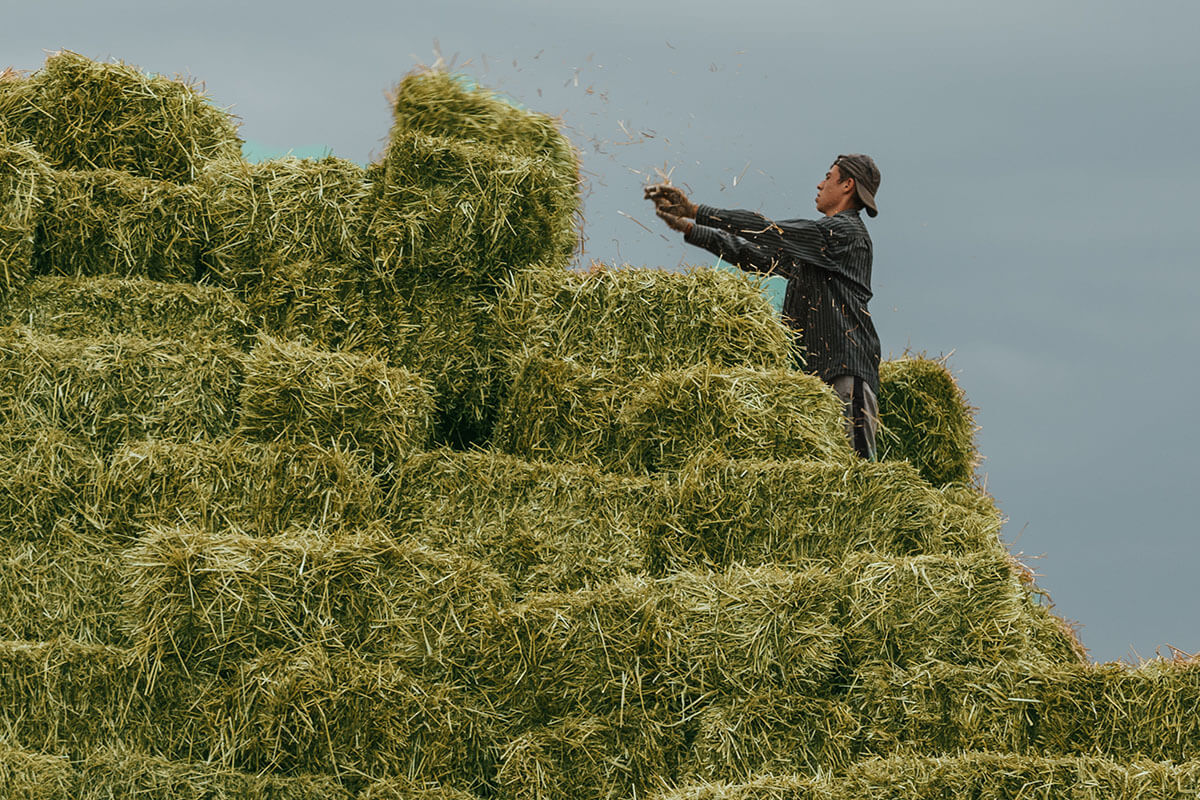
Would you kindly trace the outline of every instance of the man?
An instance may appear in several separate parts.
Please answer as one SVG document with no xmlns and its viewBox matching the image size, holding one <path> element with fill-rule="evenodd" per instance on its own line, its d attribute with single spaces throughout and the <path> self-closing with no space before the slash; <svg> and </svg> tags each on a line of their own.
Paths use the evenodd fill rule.
<svg viewBox="0 0 1200 800">
<path fill-rule="evenodd" d="M 872 242 L 859 213 L 864 209 L 871 218 L 878 214 L 874 196 L 880 183 L 880 172 L 869 155 L 839 155 L 817 187 L 816 209 L 825 216 L 816 220 L 797 219 L 774 222 L 755 212 L 719 209 L 692 203 L 680 189 L 662 183 L 645 188 L 645 197 L 655 202 L 657 215 L 671 228 L 685 234 L 685 242 L 698 246 L 747 271 L 777 274 L 788 278 L 782 314 L 793 330 L 807 370 L 833 386 L 845 404 L 847 433 L 855 450 L 865 458 L 874 459 L 878 414 L 879 340 L 867 309 L 871 293 Z"/>
</svg>

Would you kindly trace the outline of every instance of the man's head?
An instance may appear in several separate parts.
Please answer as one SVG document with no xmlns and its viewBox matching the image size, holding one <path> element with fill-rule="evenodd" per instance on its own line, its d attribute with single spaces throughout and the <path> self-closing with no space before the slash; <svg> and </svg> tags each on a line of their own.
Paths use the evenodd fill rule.
<svg viewBox="0 0 1200 800">
<path fill-rule="evenodd" d="M 866 209 L 868 215 L 874 217 L 878 214 L 874 196 L 878 189 L 881 174 L 871 157 L 861 154 L 839 155 L 819 185 L 816 200 L 817 210 L 828 216 L 847 210 Z"/>
</svg>

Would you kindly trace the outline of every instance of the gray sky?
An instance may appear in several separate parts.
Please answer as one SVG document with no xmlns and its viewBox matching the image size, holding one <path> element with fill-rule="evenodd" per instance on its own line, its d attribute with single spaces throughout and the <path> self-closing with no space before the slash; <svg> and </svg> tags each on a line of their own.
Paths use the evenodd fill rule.
<svg viewBox="0 0 1200 800">
<path fill-rule="evenodd" d="M 871 153 L 881 167 L 880 216 L 869 222 L 876 250 L 873 310 L 886 353 L 952 353 L 951 365 L 979 413 L 987 485 L 1010 518 L 1005 535 L 1034 567 L 1063 615 L 1083 623 L 1082 638 L 1099 660 L 1151 654 L 1162 644 L 1200 652 L 1200 582 L 1193 577 L 1200 550 L 1193 510 L 1200 428 L 1191 401 L 1200 386 L 1193 351 L 1200 339 L 1200 247 L 1194 237 L 1200 157 L 1195 141 L 1200 125 L 1200 5 L 1180 0 L 1058 2 L 1043 0 L 810 3 L 785 0 L 569 3 L 545 0 L 381 2 L 38 2 L 4 2 L 0 64 L 36 69 L 49 49 L 69 48 L 94 58 L 117 58 L 157 72 L 201 78 L 218 104 L 232 107 L 257 152 L 324 150 L 361 162 L 381 152 L 390 122 L 384 91 L 436 51 L 478 80 L 537 110 L 562 115 L 585 158 L 587 259 L 670 267 L 710 260 L 659 225 L 640 194 L 645 177 L 666 169 L 700 201 L 787 217 L 814 215 L 815 185 L 837 152 Z"/>
</svg>

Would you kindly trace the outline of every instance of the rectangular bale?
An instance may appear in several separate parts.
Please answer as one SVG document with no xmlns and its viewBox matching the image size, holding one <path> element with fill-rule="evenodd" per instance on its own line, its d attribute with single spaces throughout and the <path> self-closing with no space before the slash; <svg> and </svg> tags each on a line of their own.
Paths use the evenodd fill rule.
<svg viewBox="0 0 1200 800">
<path fill-rule="evenodd" d="M 548 266 L 562 266 L 578 246 L 581 184 L 579 153 L 562 130 L 561 120 L 525 109 L 507 98 L 474 84 L 468 77 L 435 70 L 418 70 L 406 77 L 396 89 L 393 107 L 394 121 L 385 162 L 392 167 L 392 150 L 409 135 L 418 134 L 475 144 L 486 151 L 500 152 L 536 163 L 544 172 L 539 182 L 536 205 L 543 213 L 547 227 L 544 259 Z"/>
<path fill-rule="evenodd" d="M 128 797 L 143 800 L 330 800 L 352 800 L 349 791 L 332 776 L 279 777 L 239 772 L 217 765 L 200 762 L 167 760 L 118 747 L 101 748 L 76 761 L 8 747 L 0 748 L 0 790 L 6 798 L 37 800 L 109 800 Z"/>
<path fill-rule="evenodd" d="M 364 226 L 360 206 L 369 189 L 364 167 L 333 156 L 320 159 L 281 158 L 252 163 L 239 159 L 214 162 L 206 168 L 198 184 L 203 198 L 203 218 L 208 237 L 203 259 L 207 279 L 224 286 L 247 291 L 262 282 L 268 273 L 264 265 L 271 260 L 286 263 L 310 260 L 352 264 L 360 261 Z"/>
<path fill-rule="evenodd" d="M 842 665 L 842 632 L 836 623 L 838 582 L 836 576 L 823 566 L 788 569 L 774 566 L 748 567 L 737 565 L 718 571 L 682 571 L 660 580 L 656 587 L 662 595 L 657 611 L 664 651 L 662 672 L 674 695 L 690 705 L 730 693 L 755 693 L 770 689 L 825 696 Z"/>
<path fill-rule="evenodd" d="M 632 708 L 624 712 L 596 716 L 580 714 L 530 729 L 505 742 L 496 781 L 502 797 L 520 800 L 618 800 L 642 796 L 671 786 L 687 734 L 685 726 L 672 716 Z"/>
<path fill-rule="evenodd" d="M 919 355 L 883 362 L 880 366 L 880 428 L 878 437 L 879 455 L 882 460 L 909 460 L 928 481 L 936 486 L 971 482 L 979 459 L 974 443 L 975 430 L 974 410 L 948 369 L 945 359 L 930 359 Z"/>
<path fill-rule="evenodd" d="M 361 781 L 372 778 L 401 778 L 420 783 L 436 783 L 460 787 L 468 791 L 487 786 L 494 775 L 501 741 L 499 713 L 461 684 L 422 681 L 404 666 L 385 659 L 365 660 L 348 653 L 330 655 L 317 647 L 294 653 L 267 653 L 242 666 L 223 697 L 218 697 L 205 708 L 224 759 L 241 769 L 269 773 L 321 773 L 345 775 Z"/>
<path fill-rule="evenodd" d="M 255 279 L 235 291 L 244 301 L 254 325 L 264 333 L 275 338 L 296 341 L 321 350 L 349 350 L 388 360 L 393 350 L 402 345 L 415 335 L 403 310 L 376 306 L 365 289 L 362 266 L 350 262 L 321 258 L 293 257 L 287 258 L 271 255 L 260 261 Z"/>
<path fill-rule="evenodd" d="M 245 355 L 225 345 L 144 339 L 126 336 L 97 339 L 66 339 L 13 327 L 0 329 L 0 417 L 9 425 L 48 425 L 85 440 L 92 449 L 107 454 L 126 441 L 149 438 L 183 441 L 227 436 L 233 429 Z"/>
<path fill-rule="evenodd" d="M 929 486 L 910 465 L 903 463 L 737 460 L 698 460 L 677 472 L 666 473 L 672 524 L 654 544 L 654 561 L 667 567 L 698 562 L 759 564 L 817 559 L 837 561 L 854 552 L 871 552 L 883 555 L 930 555 L 1004 552 L 998 536 L 1002 520 L 998 514 L 962 504 Z"/>
<path fill-rule="evenodd" d="M 87 277 L 110 274 L 131 278 L 147 278 L 158 281 L 193 281 L 197 277 L 200 247 L 204 237 L 200 214 L 200 194 L 194 186 L 145 178 L 110 169 L 56 171 L 54 197 L 42 214 L 41 235 L 34 260 L 37 273 Z"/>
<path fill-rule="evenodd" d="M 267 538 L 293 529 L 322 531 L 329 536 L 358 529 L 381 518 L 384 494 L 370 459 L 343 447 L 280 442 L 262 443 L 235 437 L 208 441 L 185 442 L 147 441 L 130 443 L 114 453 L 100 476 L 85 491 L 86 519 L 102 534 L 122 540 L 137 539 L 147 528 L 171 524 L 190 525 L 209 531 L 230 530 Z"/>
<path fill-rule="evenodd" d="M 806 459 L 848 462 L 851 452 L 845 435 L 841 400 L 817 377 L 786 369 L 717 368 L 701 365 L 646 378 L 622 409 L 618 421 L 620 445 L 626 460 L 632 468 L 651 472 L 679 468 L 701 453 L 727 458 Z"/>
<path fill-rule="evenodd" d="M 214 749 L 195 698 L 212 693 L 212 679 L 199 673 L 185 674 L 166 670 L 154 677 L 130 650 L 107 646 L 81 644 L 63 638 L 44 642 L 0 641 L 0 731 L 6 744 L 53 755 L 82 758 L 97 748 L 117 744 L 158 755 L 170 756 L 193 751 L 201 759 Z"/>
<path fill-rule="evenodd" d="M 115 276 L 43 276 L 34 280 L 9 300 L 3 312 L 10 323 L 25 325 L 40 332 L 67 337 L 100 338 L 125 335 L 154 340 L 161 339 L 215 341 L 240 349 L 248 349 L 254 339 L 255 329 L 246 306 L 228 290 L 189 283 L 167 282 Z"/>
<path fill-rule="evenodd" d="M 371 532 L 327 538 L 315 532 L 295 532 L 267 538 L 175 527 L 153 528 L 126 553 L 124 574 L 131 639 L 136 650 L 149 656 L 152 662 L 175 661 L 188 665 L 229 665 L 250 659 L 263 650 L 297 651 L 312 645 L 362 654 L 384 654 L 416 673 L 426 670 L 436 673 L 469 665 L 474 656 L 470 642 L 479 638 L 512 594 L 507 582 L 485 565 Z"/>
<path fill-rule="evenodd" d="M 52 200 L 56 185 L 54 174 L 34 148 L 27 143 L 6 141 L 0 132 L 0 300 L 21 288 L 33 274 L 35 253 L 39 225 Z M 3 102 L 3 91 L 8 82 L 0 82 L 0 102 Z"/>
<path fill-rule="evenodd" d="M 377 318 L 384 320 L 389 363 L 421 374 L 433 384 L 437 406 L 435 440 L 462 449 L 485 444 L 492 433 L 500 389 L 500 363 L 492 346 L 489 313 L 481 297 L 468 288 L 445 285 L 404 286 L 376 271 L 367 284 L 368 302 Z"/>
<path fill-rule="evenodd" d="M 67 638 L 85 644 L 124 646 L 128 644 L 121 595 L 124 588 L 120 547 L 91 535 L 60 526 L 52 535 L 34 540 L 0 537 L 0 640 L 21 640 L 40 641 Z"/>
<path fill-rule="evenodd" d="M 34 540 L 51 538 L 60 525 L 80 525 L 88 514 L 87 490 L 103 471 L 103 460 L 86 441 L 52 426 L 39 424 L 37 420 L 12 419 L 0 429 L 0 473 L 6 477 L 0 484 L 0 529 L 8 540 Z"/>
<path fill-rule="evenodd" d="M 842 771 L 858 757 L 859 720 L 855 710 L 842 700 L 772 691 L 751 694 L 731 694 L 720 697 L 698 714 L 698 729 L 683 768 L 680 783 L 725 780 L 748 781 L 761 774 L 786 774 L 811 775 Z"/>
<path fill-rule="evenodd" d="M 634 387 L 615 378 L 610 372 L 565 359 L 553 359 L 533 354 L 512 365 L 512 381 L 497 412 L 491 443 L 503 452 L 528 460 L 569 461 L 612 471 L 623 469 L 619 440 L 618 418 Z"/>
<path fill-rule="evenodd" d="M 1053 758 L 1002 753 L 966 753 L 949 757 L 910 755 L 864 761 L 851 767 L 844 776 L 827 780 L 833 796 L 843 800 L 874 800 L 881 797 L 928 798 L 966 797 L 989 798 L 1019 798 L 1033 800 L 1176 800 L 1195 797 L 1200 788 L 1200 763 L 1175 764 L 1139 759 L 1124 761 L 1090 758 Z"/>
<path fill-rule="evenodd" d="M 118 63 L 100 63 L 64 49 L 49 56 L 43 68 L 27 79 L 22 101 L 7 116 L 15 137 L 29 139 L 56 169 L 113 169 L 146 178 L 184 183 L 194 180 L 212 159 L 240 157 L 241 143 L 232 117 L 209 101 L 193 82 L 146 74 L 134 66 Z"/>
<path fill-rule="evenodd" d="M 477 800 L 477 795 L 449 786 L 416 782 L 401 778 L 385 778 L 369 782 L 358 795 L 358 800 Z"/>
<path fill-rule="evenodd" d="M 528 270 L 513 274 L 493 302 L 494 345 L 509 359 L 529 348 L 549 358 L 569 359 L 634 377 L 703 363 L 721 367 L 783 368 L 789 366 L 793 339 L 764 298 L 755 280 L 714 269 L 698 268 L 682 273 L 659 269 L 611 268 L 599 265 L 586 272 Z"/>
<path fill-rule="evenodd" d="M 406 285 L 455 285 L 492 294 L 511 271 L 539 263 L 548 268 L 562 268 L 575 246 L 576 185 L 565 185 L 548 160 L 511 151 L 508 146 L 407 131 L 394 131 L 385 156 L 386 170 L 382 185 L 370 196 L 365 211 L 369 216 L 366 239 L 375 268 Z"/>
<path fill-rule="evenodd" d="M 456 552 L 487 562 L 509 578 L 519 596 L 541 591 L 564 591 L 598 586 L 626 574 L 644 572 L 646 544 L 665 523 L 666 507 L 659 484 L 646 478 L 611 475 L 586 466 L 527 461 L 490 450 L 460 452 L 444 449 L 404 459 L 390 475 L 392 481 L 384 516 L 391 528 L 441 549 Z"/>
<path fill-rule="evenodd" d="M 338 444 L 359 448 L 391 461 L 411 452 L 427 449 L 433 435 L 434 403 L 431 384 L 421 376 L 368 356 L 342 352 L 329 352 L 264 337 L 248 358 L 245 384 L 241 392 L 240 431 L 250 439 L 331 445 Z"/>
<path fill-rule="evenodd" d="M 845 605 L 842 617 L 850 664 L 859 667 L 869 664 L 888 664 L 906 668 L 937 660 L 957 664 L 985 664 L 1024 657 L 1030 646 L 1030 597 L 1008 555 L 989 554 L 965 556 L 883 556 L 865 553 L 849 557 L 840 570 L 843 582 L 838 591 Z"/>
</svg>

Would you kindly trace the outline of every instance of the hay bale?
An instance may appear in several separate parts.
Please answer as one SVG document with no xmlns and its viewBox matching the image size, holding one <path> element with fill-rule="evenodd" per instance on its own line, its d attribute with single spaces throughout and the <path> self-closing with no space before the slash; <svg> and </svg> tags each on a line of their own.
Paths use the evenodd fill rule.
<svg viewBox="0 0 1200 800">
<path fill-rule="evenodd" d="M 414 72 L 405 78 L 395 92 L 394 115 L 391 143 L 413 133 L 459 140 L 536 162 L 545 172 L 545 179 L 539 187 L 537 206 L 545 213 L 548 238 L 546 243 L 547 263 L 554 266 L 564 264 L 576 247 L 581 183 L 578 153 L 560 129 L 560 122 L 548 116 L 521 109 L 505 98 L 471 83 L 467 78 L 433 70 Z M 385 163 L 392 166 L 391 145 Z"/>
<path fill-rule="evenodd" d="M 36 113 L 35 102 L 38 89 L 36 84 L 30 80 L 25 72 L 6 67 L 0 73 L 0 142 L 20 142 L 29 140 L 28 132 L 33 128 L 32 119 Z"/>
<path fill-rule="evenodd" d="M 432 383 L 437 406 L 435 440 L 463 449 L 486 442 L 491 433 L 495 419 L 500 377 L 498 355 L 492 347 L 488 312 L 479 295 L 462 287 L 433 286 L 404 287 L 389 279 L 375 276 L 367 290 L 370 304 L 384 323 L 389 350 L 388 363 L 418 372 Z"/>
<path fill-rule="evenodd" d="M 264 280 L 264 262 L 272 259 L 286 264 L 303 260 L 354 263 L 361 259 L 360 245 L 364 223 L 360 216 L 360 205 L 368 190 L 364 167 L 333 156 L 320 159 L 281 158 L 251 164 L 240 159 L 214 162 L 206 168 L 198 184 L 203 197 L 203 217 L 209 236 L 203 260 L 208 278 L 224 286 L 246 290 Z"/>
<path fill-rule="evenodd" d="M 518 595 L 541 591 L 563 591 L 594 587 L 627 574 L 644 572 L 646 544 L 666 519 L 665 499 L 660 487 L 649 479 L 611 475 L 586 466 L 529 462 L 493 451 L 456 452 L 444 449 L 410 457 L 396 464 L 383 517 L 392 529 L 417 538 L 435 548 L 459 553 L 488 563 L 510 579 Z"/>
<path fill-rule="evenodd" d="M 434 783 L 461 787 L 468 792 L 486 785 L 494 773 L 499 741 L 495 727 L 497 714 L 462 687 L 447 682 L 425 683 L 403 666 L 387 660 L 362 660 L 350 654 L 330 655 L 315 647 L 296 653 L 266 653 L 241 668 L 225 696 L 216 696 L 205 707 L 224 758 L 244 769 L 266 772 L 339 774 L 365 783 L 370 778 L 399 778 L 422 784 Z"/>
<path fill-rule="evenodd" d="M 972 442 L 976 428 L 971 407 L 947 368 L 945 359 L 936 360 L 915 356 L 880 363 L 880 409 L 879 456 L 881 460 L 905 459 L 911 462 L 925 478 L 936 486 L 954 483 L 971 483 L 979 457 Z"/>
<path fill-rule="evenodd" d="M 213 693 L 212 679 L 197 672 L 189 674 L 164 671 L 151 680 L 144 666 L 130 651 L 114 647 L 82 644 L 57 638 L 46 642 L 0 641 L 0 708 L 8 710 L 0 716 L 0 736 L 8 745 L 79 759 L 98 748 L 117 744 L 164 757 L 186 757 L 189 752 L 202 759 L 215 749 L 194 700 Z"/>
<path fill-rule="evenodd" d="M 214 107 L 192 83 L 144 74 L 139 69 L 120 63 L 102 64 L 66 50 L 50 55 L 43 69 L 21 84 L 18 98 L 9 93 L 9 101 L 0 106 L 9 128 L 9 139 L 29 139 L 54 168 L 70 170 L 112 169 L 151 179 L 181 182 L 193 181 L 208 162 L 217 158 L 239 158 L 241 143 L 230 115 Z"/>
<path fill-rule="evenodd" d="M 575 185 L 563 186 L 553 167 L 542 158 L 520 154 L 500 145 L 394 130 L 385 159 L 385 182 L 369 199 L 367 241 L 375 268 L 406 286 L 451 284 L 475 291 L 493 292 L 512 271 L 540 263 L 560 269 L 574 247 Z"/>
<path fill-rule="evenodd" d="M 549 358 L 571 360 L 634 377 L 703 363 L 721 367 L 785 368 L 789 365 L 792 337 L 765 300 L 755 280 L 713 269 L 700 268 L 681 273 L 655 269 L 613 269 L 600 266 L 585 273 L 533 270 L 514 273 L 493 302 L 494 344 L 508 359 L 530 349 Z"/>
<path fill-rule="evenodd" d="M 796 775 L 780 775 L 766 774 L 743 783 L 727 781 L 706 781 L 685 785 L 653 795 L 654 800 L 836 800 L 825 781 Z"/>
<path fill-rule="evenodd" d="M 66 638 L 85 644 L 127 645 L 120 595 L 124 584 L 120 566 L 120 548 L 62 524 L 52 535 L 34 541 L 0 536 L 0 640 L 22 640 L 39 641 Z"/>
<path fill-rule="evenodd" d="M 498 417 L 493 440 L 499 449 L 525 458 L 580 461 L 611 470 L 651 472 L 678 469 L 697 457 L 849 460 L 851 453 L 844 433 L 840 402 L 830 389 L 813 376 L 787 370 L 722 369 L 704 365 L 647 376 L 633 382 L 613 372 L 586 367 L 570 361 L 531 356 L 521 364 Z"/>
<path fill-rule="evenodd" d="M 1007 663 L 960 667 L 947 664 L 930 664 L 908 670 L 888 669 L 864 672 L 856 683 L 854 704 L 863 710 L 864 743 L 871 752 L 886 754 L 902 747 L 929 754 L 951 753 L 970 748 L 1020 753 L 1184 761 L 1200 758 L 1200 722 L 1193 711 L 1200 702 L 1200 667 L 1156 660 L 1137 667 L 1119 664 L 1036 665 Z"/>
<path fill-rule="evenodd" d="M 56 184 L 54 175 L 38 153 L 28 143 L 6 143 L 0 129 L 0 300 L 22 286 L 32 273 L 38 227 L 47 206 L 52 200 Z M 0 82 L 0 106 L 4 102 L 6 82 Z M 0 108 L 0 121 L 4 118 Z"/>
<path fill-rule="evenodd" d="M 860 667 L 870 664 L 915 666 L 934 660 L 958 664 L 983 664 L 1022 657 L 1029 650 L 1029 593 L 1019 578 L 1009 556 L 997 555 L 883 557 L 865 552 L 848 558 L 842 569 L 845 583 L 838 591 L 845 604 L 844 628 L 850 663 Z"/>
<path fill-rule="evenodd" d="M 658 529 L 662 536 L 653 543 L 654 562 L 666 568 L 706 560 L 718 564 L 792 562 L 808 559 L 838 560 L 858 550 L 889 555 L 1003 553 L 998 534 L 1002 521 L 997 513 L 969 506 L 932 488 L 906 463 L 787 461 L 740 461 L 699 459 L 676 473 L 667 473 L 671 526 Z"/>
<path fill-rule="evenodd" d="M 1178 800 L 1195 796 L 1200 789 L 1200 765 L 1194 762 L 1180 765 L 1138 759 L 1129 764 L 1094 758 L 1045 758 L 997 753 L 968 753 L 955 757 L 939 758 L 911 755 L 865 761 L 855 765 L 841 778 L 829 781 L 833 796 L 847 800 L 865 800 L 884 797 L 927 798 L 965 797 L 1055 800 L 1066 797 L 1092 798 L 1108 800 L 1140 800 L 1145 797 Z"/>
<path fill-rule="evenodd" d="M 776 691 L 766 691 L 747 695 L 734 694 L 722 696 L 699 714 L 698 728 L 680 782 L 728 780 L 749 781 L 759 774 L 815 774 L 843 771 L 857 756 L 860 724 L 857 713 L 845 701 Z"/>
<path fill-rule="evenodd" d="M 428 666 L 439 673 L 470 658 L 465 643 L 478 636 L 512 592 L 505 581 L 481 563 L 440 553 L 370 531 L 329 539 L 314 533 L 294 532 L 268 538 L 177 528 L 152 528 L 126 555 L 125 581 L 134 647 L 156 663 L 176 659 L 187 665 L 225 665 L 245 660 L 264 650 L 297 651 L 312 645 L 367 654 L 383 654 L 417 672 Z"/>
<path fill-rule="evenodd" d="M 237 531 L 266 538 L 291 530 L 319 530 L 330 536 L 356 530 L 380 518 L 384 495 L 369 460 L 349 449 L 308 444 L 261 443 L 229 438 L 214 441 L 178 442 L 151 441 L 131 443 L 115 452 L 101 475 L 90 483 L 84 495 L 85 518 L 102 534 L 119 539 L 136 539 L 146 528 L 189 524 L 208 531 Z"/>
<path fill-rule="evenodd" d="M 102 470 L 102 461 L 85 442 L 50 426 L 11 422 L 0 429 L 0 473 L 6 477 L 0 484 L 0 527 L 6 539 L 26 540 L 50 538 L 62 523 L 78 523 L 87 503 L 82 500 L 85 488 Z"/>
<path fill-rule="evenodd" d="M 302 800 L 352 800 L 348 791 L 335 779 L 323 776 L 277 777 L 237 772 L 217 765 L 185 761 L 172 761 L 116 747 L 98 749 L 73 764 L 69 759 L 0 746 L 0 786 L 6 798 L 37 800 L 111 800 L 115 798 L 135 797 L 147 800 Z"/>
<path fill-rule="evenodd" d="M 547 358 L 533 355 L 514 365 L 514 377 L 497 415 L 492 437 L 492 445 L 502 451 L 528 460 L 571 461 L 611 470 L 622 468 L 618 422 L 620 411 L 635 389 L 626 382 L 618 382 L 612 374 L 568 360 Z"/>
<path fill-rule="evenodd" d="M 252 439 L 351 446 L 372 452 L 389 461 L 428 447 L 432 437 L 434 405 L 429 381 L 407 370 L 392 367 L 372 357 L 342 352 L 327 352 L 264 337 L 247 360 L 247 374 L 241 397 L 240 432 Z"/>
<path fill-rule="evenodd" d="M 162 281 L 194 281 L 199 268 L 199 249 L 203 239 L 200 215 L 200 192 L 193 186 L 151 179 L 109 169 L 56 172 L 53 198 L 42 214 L 40 246 L 34 256 L 38 273 L 78 276 L 113 274 L 123 277 L 142 277 Z"/>
<path fill-rule="evenodd" d="M 686 733 L 672 720 L 634 709 L 624 713 L 601 716 L 578 715 L 524 732 L 504 745 L 497 781 L 503 797 L 515 800 L 556 800 L 560 798 L 577 798 L 581 800 L 615 800 L 640 796 L 669 786 Z"/>
<path fill-rule="evenodd" d="M 244 355 L 223 345 L 144 340 L 123 335 L 104 340 L 64 339 L 19 328 L 0 329 L 0 417 L 9 425 L 50 425 L 72 436 L 85 437 L 93 449 L 106 454 L 125 441 L 148 438 L 188 440 L 226 436 L 232 429 Z"/>
<path fill-rule="evenodd" d="M 674 695 L 687 703 L 699 703 L 724 694 L 752 694 L 770 688 L 821 696 L 827 692 L 830 681 L 842 666 L 842 630 L 838 627 L 837 578 L 823 567 L 787 569 L 772 566 L 753 568 L 734 566 L 719 572 L 680 572 L 661 580 L 659 588 L 664 596 L 658 610 L 666 653 L 663 671 Z"/>
<path fill-rule="evenodd" d="M 8 302 L 4 312 L 9 322 L 28 326 L 40 332 L 69 337 L 105 338 L 126 334 L 145 339 L 210 340 L 247 350 L 253 340 L 254 328 L 245 305 L 227 290 L 219 288 L 108 276 L 84 277 L 44 276 L 36 279 Z"/>
<path fill-rule="evenodd" d="M 238 290 L 255 325 L 266 334 L 275 338 L 295 341 L 322 350 L 349 350 L 389 360 L 393 351 L 405 345 L 416 334 L 402 307 L 373 305 L 363 289 L 361 267 L 351 263 L 318 259 L 287 260 L 277 256 L 267 256 L 259 264 L 254 279 Z"/>
<path fill-rule="evenodd" d="M 448 786 L 421 784 L 404 779 L 387 778 L 370 782 L 358 795 L 359 800 L 477 800 L 477 795 Z"/>
<path fill-rule="evenodd" d="M 620 412 L 620 435 L 631 466 L 648 471 L 678 468 L 701 453 L 730 458 L 805 459 L 847 461 L 850 453 L 844 431 L 841 402 L 829 387 L 813 376 L 788 370 L 718 369 L 701 366 L 661 374 L 656 380 L 647 380 Z"/>
</svg>

